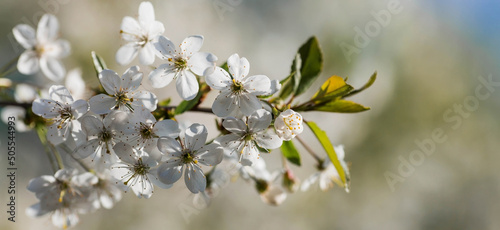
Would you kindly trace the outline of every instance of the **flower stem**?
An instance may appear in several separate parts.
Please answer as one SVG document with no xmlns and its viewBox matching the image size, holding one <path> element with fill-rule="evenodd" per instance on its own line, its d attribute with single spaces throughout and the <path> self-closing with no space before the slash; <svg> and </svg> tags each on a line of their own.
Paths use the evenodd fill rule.
<svg viewBox="0 0 500 230">
<path fill-rule="evenodd" d="M 319 156 L 314 153 L 314 152 L 307 143 L 306 143 L 298 136 L 294 137 L 300 142 L 311 156 L 317 161 L 320 165 L 323 161 Z"/>
<path fill-rule="evenodd" d="M 51 153 L 49 148 L 48 148 L 46 136 L 46 131 L 40 126 L 36 128 L 37 133 L 42 145 L 44 146 L 45 152 L 48 158 L 51 165 L 52 169 L 54 173 L 57 171 L 57 167 L 54 163 L 54 160 Z"/>
</svg>

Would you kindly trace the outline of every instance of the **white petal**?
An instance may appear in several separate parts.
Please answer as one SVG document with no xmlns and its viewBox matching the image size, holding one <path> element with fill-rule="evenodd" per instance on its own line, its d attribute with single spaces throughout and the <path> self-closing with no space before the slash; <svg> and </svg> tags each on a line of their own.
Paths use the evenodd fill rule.
<svg viewBox="0 0 500 230">
<path fill-rule="evenodd" d="M 263 75 L 255 75 L 248 77 L 244 78 L 243 83 L 245 89 L 255 95 L 260 95 L 264 94 L 269 91 L 271 86 L 271 82 L 269 78 L 267 76 Z"/>
<path fill-rule="evenodd" d="M 162 88 L 168 85 L 174 78 L 177 73 L 168 65 L 170 64 L 162 64 L 156 69 L 150 72 L 148 78 L 151 84 L 154 88 Z"/>
<path fill-rule="evenodd" d="M 237 134 L 240 136 L 243 136 L 247 131 L 247 126 L 245 122 L 243 120 L 230 117 L 231 118 L 224 119 L 223 123 L 222 124 L 224 128 L 230 132 Z"/>
<path fill-rule="evenodd" d="M 30 50 L 26 50 L 28 51 L 23 52 L 19 58 L 17 65 L 18 71 L 23 74 L 28 75 L 30 75 L 36 73 L 39 69 L 39 61 L 36 52 Z"/>
<path fill-rule="evenodd" d="M 52 210 L 42 208 L 40 204 L 41 203 L 37 203 L 33 205 L 32 205 L 26 209 L 26 215 L 32 217 L 39 217 L 44 215 L 50 212 L 52 212 Z"/>
<path fill-rule="evenodd" d="M 238 148 L 241 144 L 242 143 L 241 136 L 239 136 L 235 134 L 229 134 L 227 135 L 221 136 L 217 138 L 216 138 L 215 142 L 219 143 L 222 146 L 227 149 L 231 151 L 231 154 L 238 151 Z"/>
<path fill-rule="evenodd" d="M 241 161 L 240 163 L 244 166 L 251 166 L 253 163 L 254 162 L 258 160 L 260 156 L 260 152 L 252 141 L 247 141 L 249 142 L 246 142 L 241 152 Z"/>
<path fill-rule="evenodd" d="M 55 58 L 48 57 L 44 56 L 43 55 L 40 59 L 40 67 L 45 76 L 51 80 L 57 82 L 61 82 L 64 77 L 66 73 L 65 67 L 64 66 L 61 62 L 61 61 Z"/>
<path fill-rule="evenodd" d="M 103 122 L 99 119 L 93 116 L 86 116 L 81 119 L 81 125 L 83 130 L 87 135 L 88 136 L 97 136 L 104 128 Z"/>
<path fill-rule="evenodd" d="M 47 131 L 47 139 L 54 145 L 58 145 L 62 143 L 67 140 L 68 136 L 70 136 L 69 127 L 69 125 L 68 124 L 64 124 L 61 128 L 58 128 L 59 123 L 57 123 L 50 126 L 49 127 Z"/>
<path fill-rule="evenodd" d="M 71 180 L 72 183 L 77 186 L 84 187 L 91 186 L 97 184 L 99 179 L 98 178 L 98 177 L 93 174 L 89 172 L 86 172 L 79 175 L 72 177 Z"/>
<path fill-rule="evenodd" d="M 101 83 L 101 84 L 105 90 L 109 95 L 113 95 L 120 90 L 121 82 L 122 81 L 120 77 L 117 73 L 113 71 L 108 69 L 105 69 L 99 73 L 99 79 Z"/>
<path fill-rule="evenodd" d="M 44 176 L 37 177 L 30 180 L 27 187 L 28 190 L 35 193 L 40 193 L 46 190 L 51 184 L 56 182 L 56 180 L 53 176 L 43 175 Z"/>
<path fill-rule="evenodd" d="M 176 138 L 179 136 L 180 130 L 178 125 L 177 122 L 173 121 L 174 120 L 166 119 L 168 120 L 164 120 L 157 122 L 154 126 L 154 133 L 160 137 L 165 137 Z"/>
<path fill-rule="evenodd" d="M 236 95 L 232 94 L 230 90 L 224 90 L 217 96 L 213 103 L 212 108 L 213 113 L 219 117 L 226 117 L 233 113 L 237 108 L 236 99 Z"/>
<path fill-rule="evenodd" d="M 176 87 L 177 91 L 181 97 L 185 100 L 191 100 L 195 98 L 199 90 L 199 84 L 195 75 L 189 71 L 183 71 L 176 81 Z"/>
<path fill-rule="evenodd" d="M 180 46 L 181 52 L 181 53 L 185 54 L 182 56 L 186 57 L 190 57 L 201 49 L 201 47 L 203 44 L 203 36 L 199 35 L 193 35 L 195 36 L 190 36 L 184 39 Z"/>
<path fill-rule="evenodd" d="M 272 134 L 260 133 L 261 134 L 257 134 L 255 138 L 258 145 L 263 148 L 266 149 L 275 149 L 281 147 L 283 140 L 276 135 Z"/>
<path fill-rule="evenodd" d="M 137 36 L 143 35 L 142 34 L 142 29 L 138 21 L 135 19 L 131 17 L 127 16 L 125 16 L 122 21 L 121 26 L 121 30 L 122 38 L 123 38 L 128 41 L 137 41 L 136 35 Z"/>
<path fill-rule="evenodd" d="M 212 143 L 211 144 L 203 146 L 197 151 L 196 155 L 199 156 L 199 163 L 205 165 L 210 166 L 214 166 L 218 164 L 222 161 L 224 152 L 222 147 L 218 144 Z"/>
<path fill-rule="evenodd" d="M 194 54 L 194 55 L 190 57 L 187 63 L 188 67 L 191 71 L 197 75 L 202 76 L 206 76 L 212 74 L 215 70 L 217 58 L 216 56 L 210 53 L 202 52 L 198 52 Z"/>
<path fill-rule="evenodd" d="M 79 218 L 77 214 L 70 212 L 69 214 L 67 211 L 63 211 L 59 209 L 52 214 L 52 223 L 56 226 L 60 228 L 66 229 L 74 226 L 79 222 Z"/>
<path fill-rule="evenodd" d="M 133 66 L 129 68 L 128 68 L 122 76 L 121 79 L 121 87 L 124 91 L 128 91 L 130 92 L 134 91 L 141 85 L 143 73 L 140 70 L 138 66 Z"/>
<path fill-rule="evenodd" d="M 116 102 L 115 98 L 107 95 L 105 94 L 100 94 L 93 97 L 89 99 L 90 109 L 91 111 L 97 114 L 106 114 L 112 111 L 111 109 L 115 106 Z"/>
<path fill-rule="evenodd" d="M 37 99 L 33 101 L 32 108 L 33 113 L 34 113 L 45 118 L 54 118 L 58 116 L 59 116 L 59 109 L 56 108 L 56 102 L 52 100 L 46 99 Z"/>
<path fill-rule="evenodd" d="M 152 2 L 141 2 L 138 13 L 140 13 L 139 14 L 138 18 L 141 25 L 148 25 L 153 22 L 155 21 L 155 15 L 153 5 L 150 3 Z"/>
<path fill-rule="evenodd" d="M 278 205 L 282 204 L 285 200 L 287 196 L 287 193 L 281 188 L 280 187 L 271 185 L 261 196 L 262 201 L 263 201 L 268 204 L 277 206 Z"/>
<path fill-rule="evenodd" d="M 241 111 L 244 115 L 248 116 L 255 112 L 257 110 L 263 109 L 259 99 L 254 95 L 250 94 L 246 93 L 248 94 L 243 94 L 238 97 L 239 99 L 239 107 Z"/>
<path fill-rule="evenodd" d="M 162 23 L 158 21 L 155 21 L 149 24 L 148 37 L 151 40 L 156 40 L 158 36 L 164 33 L 165 29 L 163 23 Z M 153 47 L 154 49 L 154 46 Z"/>
<path fill-rule="evenodd" d="M 250 131 L 254 133 L 256 133 L 267 128 L 270 124 L 272 119 L 271 113 L 263 109 L 260 109 L 255 111 L 252 115 L 248 117 L 248 126 Z"/>
<path fill-rule="evenodd" d="M 179 180 L 182 174 L 182 165 L 171 166 L 164 163 L 159 166 L 157 170 L 158 178 L 159 181 L 165 184 L 172 184 Z"/>
<path fill-rule="evenodd" d="M 136 153 L 134 151 L 133 147 L 126 143 L 121 142 L 114 145 L 113 149 L 121 161 L 126 162 L 124 163 L 132 164 L 132 165 L 136 163 L 138 157 Z"/>
<path fill-rule="evenodd" d="M 206 128 L 203 124 L 193 123 L 185 132 L 185 148 L 192 150 L 192 151 L 197 150 L 204 146 L 207 138 L 208 133 Z"/>
<path fill-rule="evenodd" d="M 160 181 L 158 177 L 158 174 L 157 169 L 159 168 L 154 168 L 156 169 L 151 169 L 148 174 L 148 177 L 153 184 L 161 188 L 166 189 L 170 188 L 174 185 L 172 184 L 167 184 Z"/>
<path fill-rule="evenodd" d="M 182 148 L 180 144 L 175 139 L 167 137 L 162 137 L 158 139 L 158 149 L 167 156 L 170 157 L 180 157 L 182 153 Z"/>
<path fill-rule="evenodd" d="M 156 110 L 157 106 L 158 100 L 155 94 L 152 93 L 147 91 L 136 91 L 128 96 L 130 97 L 128 98 L 133 98 L 132 107 L 135 110 L 141 110 L 145 109 L 151 111 L 152 111 Z"/>
<path fill-rule="evenodd" d="M 48 14 L 44 14 L 38 23 L 36 36 L 38 41 L 43 44 L 44 43 L 48 41 L 54 41 L 57 37 L 58 36 L 59 24 L 57 19 L 55 16 Z"/>
<path fill-rule="evenodd" d="M 310 187 L 310 186 L 316 182 L 319 177 L 319 173 L 315 173 L 302 182 L 301 187 L 301 191 L 307 191 Z"/>
<path fill-rule="evenodd" d="M 18 43 L 26 49 L 29 49 L 34 48 L 37 42 L 35 36 L 35 31 L 31 26 L 24 24 L 20 24 L 13 28 L 13 34 Z"/>
<path fill-rule="evenodd" d="M 154 43 L 155 48 L 157 49 L 164 58 L 169 58 L 174 56 L 176 52 L 175 48 L 176 46 L 167 38 L 163 36 L 159 36 L 158 40 L 159 41 Z"/>
<path fill-rule="evenodd" d="M 81 69 L 75 68 L 68 72 L 67 77 L 66 75 L 65 85 L 67 89 L 68 89 L 75 99 L 82 99 L 85 95 L 86 87 L 85 83 L 82 78 L 82 73 Z"/>
<path fill-rule="evenodd" d="M 44 49 L 43 55 L 49 57 L 58 59 L 63 58 L 69 55 L 71 51 L 70 43 L 69 42 L 65 40 L 60 39 L 53 42 L 44 45 L 43 49 Z"/>
<path fill-rule="evenodd" d="M 186 168 L 184 176 L 186 185 L 188 188 L 192 193 L 196 193 L 205 191 L 206 185 L 206 180 L 205 176 L 203 172 L 199 166 L 195 164 L 191 164 L 190 166 Z"/>
<path fill-rule="evenodd" d="M 149 42 L 147 42 L 142 48 L 139 52 L 139 60 L 142 65 L 152 65 L 155 59 L 155 49 L 153 45 Z"/>
<path fill-rule="evenodd" d="M 121 47 L 120 47 L 115 56 L 116 62 L 122 66 L 127 65 L 132 62 L 133 59 L 137 56 L 139 48 L 133 43 L 129 43 L 125 45 Z"/>
<path fill-rule="evenodd" d="M 229 71 L 230 72 L 232 77 L 236 80 L 240 80 L 244 77 L 248 75 L 250 67 L 250 65 L 247 59 L 243 57 L 244 58 L 240 58 L 238 54 L 233 54 L 228 58 L 227 63 Z"/>
<path fill-rule="evenodd" d="M 74 102 L 71 107 L 72 109 L 72 115 L 77 119 L 79 118 L 88 112 L 89 108 L 88 102 L 84 100 L 78 100 Z"/>
<path fill-rule="evenodd" d="M 232 85 L 232 82 L 230 77 L 228 73 L 223 69 L 219 67 L 216 67 L 215 71 L 211 74 L 205 77 L 206 83 L 211 87 L 214 89 L 218 90 L 222 90 Z"/>
<path fill-rule="evenodd" d="M 52 100 L 62 103 L 62 104 L 67 106 L 71 105 L 74 101 L 73 98 L 70 93 L 65 86 L 59 85 L 52 85 L 49 89 L 49 96 L 50 96 Z"/>
</svg>

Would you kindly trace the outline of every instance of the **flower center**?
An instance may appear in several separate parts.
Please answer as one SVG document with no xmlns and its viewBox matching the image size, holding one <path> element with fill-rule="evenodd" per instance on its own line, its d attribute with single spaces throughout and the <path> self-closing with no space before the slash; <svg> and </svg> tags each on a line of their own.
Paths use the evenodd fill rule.
<svg viewBox="0 0 500 230">
<path fill-rule="evenodd" d="M 142 158 L 139 158 L 139 160 L 134 166 L 134 171 L 136 175 L 142 175 L 142 176 L 146 175 L 150 168 L 142 162 Z"/>
<path fill-rule="evenodd" d="M 154 134 L 152 128 L 152 127 L 147 124 L 141 122 L 140 125 L 140 130 L 139 132 L 142 138 L 145 139 L 149 139 L 153 138 Z"/>
<path fill-rule="evenodd" d="M 233 86 L 232 84 L 231 88 L 233 92 L 238 94 L 244 91 L 244 87 L 242 83 L 233 79 Z"/>
<path fill-rule="evenodd" d="M 186 68 L 187 68 L 187 60 L 181 57 L 175 57 L 174 59 L 170 58 L 168 58 L 169 63 L 170 62 L 173 62 L 175 71 L 180 71 Z"/>
<path fill-rule="evenodd" d="M 116 102 L 114 109 L 117 109 L 121 106 L 119 105 L 123 105 L 126 107 L 132 112 L 134 111 L 130 103 L 133 102 L 133 98 L 128 98 L 128 97 L 125 91 L 121 90 L 114 95 Z"/>
<path fill-rule="evenodd" d="M 194 162 L 196 164 L 199 162 L 193 157 L 193 153 L 189 150 L 184 150 L 182 155 L 181 158 L 182 162 L 185 164 Z"/>
<path fill-rule="evenodd" d="M 73 119 L 73 116 L 71 112 L 71 108 L 69 107 L 62 107 L 60 111 L 59 112 L 61 119 L 60 117 L 60 122 L 58 126 L 56 127 L 59 129 L 61 129 L 63 124 L 67 121 Z"/>
</svg>

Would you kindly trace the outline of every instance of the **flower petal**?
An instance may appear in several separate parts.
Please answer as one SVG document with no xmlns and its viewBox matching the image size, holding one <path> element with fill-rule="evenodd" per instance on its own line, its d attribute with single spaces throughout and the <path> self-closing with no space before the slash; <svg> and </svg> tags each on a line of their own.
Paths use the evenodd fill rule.
<svg viewBox="0 0 500 230">
<path fill-rule="evenodd" d="M 166 137 L 162 137 L 158 139 L 158 149 L 168 157 L 171 158 L 177 158 L 181 156 L 182 154 L 182 148 L 178 141 L 172 138 Z"/>
<path fill-rule="evenodd" d="M 206 127 L 202 124 L 194 123 L 185 131 L 185 148 L 189 149 L 193 151 L 197 150 L 204 146 L 207 138 L 208 134 Z"/>
<path fill-rule="evenodd" d="M 232 85 L 231 77 L 229 75 L 225 70 L 219 67 L 216 67 L 214 72 L 213 73 L 206 76 L 205 80 L 208 85 L 214 89 L 219 90 L 223 90 L 227 88 Z"/>
<path fill-rule="evenodd" d="M 89 108 L 88 102 L 84 100 L 78 100 L 74 102 L 71 107 L 72 111 L 72 115 L 73 115 L 76 120 L 88 112 Z"/>
<path fill-rule="evenodd" d="M 232 114 L 237 108 L 236 99 L 237 101 L 236 95 L 232 94 L 230 90 L 224 90 L 217 96 L 213 103 L 212 108 L 213 113 L 219 117 L 226 117 Z"/>
<path fill-rule="evenodd" d="M 48 41 L 53 41 L 57 39 L 59 29 L 59 25 L 58 21 L 56 17 L 50 14 L 44 14 L 38 23 L 36 35 L 38 42 L 42 43 L 42 44 Z"/>
<path fill-rule="evenodd" d="M 273 134 L 260 133 L 255 136 L 255 140 L 257 143 L 257 145 L 263 148 L 268 149 L 275 149 L 281 147 L 283 140 L 278 136 L 274 134 Z"/>
<path fill-rule="evenodd" d="M 182 53 L 184 57 L 190 57 L 201 49 L 201 47 L 203 44 L 203 36 L 199 35 L 194 35 L 186 38 L 183 41 L 180 45 L 180 49 L 181 55 Z"/>
<path fill-rule="evenodd" d="M 154 133 L 160 137 L 165 137 L 176 138 L 179 136 L 180 130 L 177 122 L 173 121 L 174 120 L 166 119 L 168 120 L 164 120 L 157 122 L 154 126 L 154 130 L 153 128 Z"/>
<path fill-rule="evenodd" d="M 40 67 L 45 76 L 51 80 L 57 82 L 61 82 L 64 77 L 66 73 L 65 67 L 64 66 L 61 62 L 61 61 L 55 58 L 43 56 L 40 59 Z"/>
<path fill-rule="evenodd" d="M 132 62 L 133 59 L 137 56 L 139 48 L 133 43 L 129 43 L 125 45 L 120 47 L 115 56 L 116 62 L 120 65 L 125 66 L 123 65 L 127 65 Z"/>
<path fill-rule="evenodd" d="M 271 113 L 263 109 L 260 109 L 255 111 L 252 115 L 248 117 L 248 125 L 249 129 L 252 133 L 256 133 L 263 130 L 268 128 L 271 122 L 272 118 Z"/>
<path fill-rule="evenodd" d="M 86 116 L 81 119 L 81 125 L 82 129 L 86 134 L 88 136 L 97 136 L 104 128 L 103 122 L 99 119 L 93 116 Z"/>
<path fill-rule="evenodd" d="M 154 88 L 162 88 L 168 85 L 174 78 L 177 73 L 171 68 L 169 64 L 162 64 L 156 69 L 150 72 L 148 78 L 151 84 Z"/>
<path fill-rule="evenodd" d="M 48 99 L 35 99 L 33 102 L 32 106 L 32 110 L 35 114 L 49 119 L 52 118 L 59 116 L 59 109 L 56 108 L 56 102 L 52 100 Z"/>
<path fill-rule="evenodd" d="M 232 117 L 231 117 L 224 119 L 224 120 L 222 124 L 224 128 L 230 132 L 234 133 L 240 136 L 242 136 L 247 133 L 247 126 L 245 122 L 243 120 L 234 118 Z"/>
<path fill-rule="evenodd" d="M 223 157 L 224 150 L 223 149 L 220 145 L 215 143 L 211 143 L 211 144 L 203 146 L 197 151 L 196 155 L 199 156 L 199 163 L 205 165 L 210 166 L 214 166 L 218 164 L 222 161 Z"/>
<path fill-rule="evenodd" d="M 203 172 L 199 166 L 195 164 L 191 164 L 186 168 L 184 177 L 186 185 L 188 188 L 192 193 L 196 193 L 205 191 L 206 185 L 206 180 L 205 176 Z"/>
<path fill-rule="evenodd" d="M 70 93 L 65 86 L 59 85 L 52 85 L 49 89 L 49 96 L 50 96 L 52 100 L 62 103 L 62 104 L 67 106 L 71 105 L 74 101 L 73 98 Z"/>
<path fill-rule="evenodd" d="M 148 25 L 153 22 L 155 21 L 155 14 L 153 6 L 151 3 L 152 2 L 141 2 L 138 13 L 139 14 L 138 18 L 141 25 Z"/>
<path fill-rule="evenodd" d="M 49 127 L 47 131 L 47 139 L 54 145 L 58 145 L 62 143 L 67 140 L 68 136 L 70 136 L 69 127 L 70 125 L 67 123 L 63 124 L 61 128 L 58 128 L 59 124 L 60 123 L 57 123 L 50 126 Z"/>
<path fill-rule="evenodd" d="M 109 96 L 105 94 L 100 94 L 93 97 L 89 99 L 90 109 L 91 111 L 97 114 L 106 114 L 111 112 L 113 107 L 116 105 L 116 101 L 114 97 Z"/>
<path fill-rule="evenodd" d="M 17 68 L 19 72 L 26 75 L 30 75 L 36 73 L 39 69 L 39 61 L 36 52 L 30 50 L 26 50 L 28 51 L 23 52 L 19 58 L 17 65 Z"/>
<path fill-rule="evenodd" d="M 159 181 L 165 184 L 172 184 L 179 180 L 182 174 L 182 165 L 177 165 L 173 166 L 164 163 L 159 166 L 157 170 L 158 178 Z"/>
<path fill-rule="evenodd" d="M 131 92 L 137 90 L 137 88 L 141 85 L 143 73 L 140 70 L 138 66 L 132 66 L 125 71 L 121 78 L 121 87 L 119 87 L 125 91 Z"/>
<path fill-rule="evenodd" d="M 255 75 L 253 76 L 247 77 L 243 79 L 243 84 L 245 89 L 255 95 L 261 95 L 266 93 L 270 91 L 271 83 L 270 79 L 266 76 L 264 75 Z"/>
<path fill-rule="evenodd" d="M 151 111 L 152 111 L 156 110 L 158 101 L 156 95 L 148 91 L 136 91 L 129 95 L 129 98 L 133 98 L 132 107 L 135 110 L 141 110 L 145 109 Z"/>
<path fill-rule="evenodd" d="M 206 76 L 212 74 L 215 70 L 217 58 L 216 56 L 210 53 L 202 52 L 197 52 L 190 57 L 187 64 L 189 69 L 194 73 L 197 75 L 202 76 Z"/>
<path fill-rule="evenodd" d="M 139 52 L 139 60 L 142 65 L 152 65 L 155 59 L 155 49 L 153 45 L 149 42 L 147 42 L 142 48 Z"/>
<path fill-rule="evenodd" d="M 26 49 L 32 49 L 37 44 L 35 31 L 31 26 L 24 24 L 19 24 L 13 28 L 13 34 L 17 42 Z"/>
<path fill-rule="evenodd" d="M 170 58 L 174 56 L 176 52 L 175 47 L 176 47 L 171 40 L 163 36 L 159 36 L 158 40 L 159 41 L 154 43 L 155 48 L 158 50 L 163 57 L 165 59 Z"/>
<path fill-rule="evenodd" d="M 248 116 L 255 112 L 257 110 L 263 109 L 259 99 L 254 95 L 250 94 L 246 93 L 248 94 L 243 94 L 238 97 L 239 99 L 239 108 L 244 115 Z"/>
<path fill-rule="evenodd" d="M 120 160 L 123 162 L 133 165 L 135 164 L 139 156 L 135 153 L 133 147 L 126 143 L 121 142 L 114 145 L 113 149 Z"/>
<path fill-rule="evenodd" d="M 196 77 L 192 72 L 184 70 L 181 74 L 176 81 L 176 85 L 177 91 L 181 97 L 185 100 L 191 100 L 195 98 L 199 90 L 199 84 Z"/>
<path fill-rule="evenodd" d="M 131 17 L 127 16 L 125 16 L 122 21 L 121 26 L 121 34 L 123 39 L 127 41 L 138 41 L 137 37 L 138 35 L 142 35 L 142 29 L 138 21 L 135 19 Z"/>
<path fill-rule="evenodd" d="M 120 77 L 117 73 L 113 71 L 108 69 L 105 69 L 100 72 L 98 76 L 102 86 L 109 95 L 113 95 L 120 90 L 121 82 L 122 81 Z"/>
<path fill-rule="evenodd" d="M 239 81 L 243 78 L 248 75 L 250 67 L 250 65 L 247 59 L 243 57 L 244 58 L 240 58 L 238 54 L 233 54 L 228 58 L 227 62 L 229 71 L 234 79 Z"/>
</svg>

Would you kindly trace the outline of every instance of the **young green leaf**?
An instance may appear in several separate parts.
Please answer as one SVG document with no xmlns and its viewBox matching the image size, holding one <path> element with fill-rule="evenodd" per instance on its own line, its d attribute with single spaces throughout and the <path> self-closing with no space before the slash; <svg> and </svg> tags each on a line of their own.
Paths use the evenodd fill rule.
<svg viewBox="0 0 500 230">
<path fill-rule="evenodd" d="M 291 74 L 286 78 L 280 82 L 283 86 L 279 96 L 279 98 L 285 99 L 297 90 L 301 76 L 301 74 L 300 69 L 302 64 L 302 60 L 299 53 L 297 53 L 295 58 L 292 64 L 291 70 Z"/>
<path fill-rule="evenodd" d="M 285 158 L 292 163 L 298 166 L 301 166 L 301 160 L 299 152 L 296 149 L 292 141 L 283 141 L 281 148 L 282 153 Z"/>
<path fill-rule="evenodd" d="M 359 89 L 354 90 L 348 94 L 344 96 L 343 97 L 343 98 L 351 96 L 361 92 L 370 87 L 375 81 L 377 77 L 377 72 L 375 71 L 371 76 L 367 83 L 365 83 L 365 85 Z"/>
<path fill-rule="evenodd" d="M 301 59 L 300 74 L 300 80 L 298 85 L 294 93 L 296 96 L 301 94 L 306 91 L 318 76 L 322 69 L 323 65 L 323 59 L 322 55 L 317 38 L 313 36 L 304 44 L 299 48 L 298 53 Z M 292 65 L 292 73 L 294 70 L 294 65 Z M 293 63 L 295 64 L 295 59 Z"/>
<path fill-rule="evenodd" d="M 349 191 L 349 183 L 350 179 L 347 175 L 343 168 L 331 143 L 328 137 L 325 132 L 326 131 L 321 130 L 314 122 L 308 121 L 306 123 L 313 132 L 325 150 L 337 171 L 338 174 L 343 184 L 346 191 Z"/>
<path fill-rule="evenodd" d="M 95 51 L 92 51 L 91 54 L 95 71 L 96 71 L 96 75 L 100 75 L 99 74 L 102 70 L 107 69 L 106 63 L 105 63 L 104 59 L 95 53 Z"/>
<path fill-rule="evenodd" d="M 319 111 L 329 112 L 348 113 L 355 113 L 365 111 L 371 109 L 369 108 L 351 101 L 343 100 L 335 100 L 325 104 L 317 106 L 312 107 L 310 110 Z"/>
</svg>

